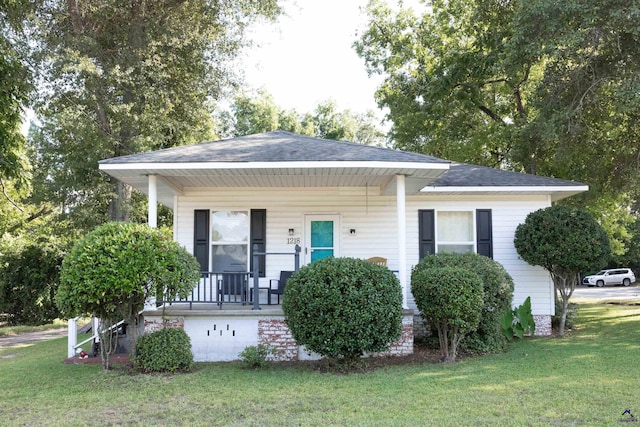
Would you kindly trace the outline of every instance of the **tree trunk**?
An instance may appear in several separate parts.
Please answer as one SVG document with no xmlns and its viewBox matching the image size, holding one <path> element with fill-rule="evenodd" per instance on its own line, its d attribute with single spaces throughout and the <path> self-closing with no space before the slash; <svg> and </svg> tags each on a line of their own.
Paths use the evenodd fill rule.
<svg viewBox="0 0 640 427">
<path fill-rule="evenodd" d="M 460 335 L 458 331 L 458 326 L 454 326 L 451 333 L 450 342 L 450 347 L 447 358 L 443 361 L 446 363 L 456 363 L 458 345 L 462 337 Z"/>
<path fill-rule="evenodd" d="M 568 308 L 569 303 L 569 299 L 567 296 L 566 298 L 564 294 L 562 296 L 562 312 L 560 320 L 558 335 L 559 337 L 563 337 L 564 335 L 564 331 L 565 327 Z"/>
<path fill-rule="evenodd" d="M 110 370 L 111 366 L 111 362 L 110 357 L 117 347 L 117 341 L 118 335 L 116 329 L 115 333 L 109 328 L 118 321 L 111 319 L 100 319 L 100 323 L 98 327 L 98 333 L 100 340 L 100 348 L 103 370 Z"/>
<path fill-rule="evenodd" d="M 110 219 L 113 221 L 128 222 L 130 218 L 131 201 L 132 187 L 118 180 L 115 184 L 114 194 L 110 202 L 109 209 Z"/>
</svg>

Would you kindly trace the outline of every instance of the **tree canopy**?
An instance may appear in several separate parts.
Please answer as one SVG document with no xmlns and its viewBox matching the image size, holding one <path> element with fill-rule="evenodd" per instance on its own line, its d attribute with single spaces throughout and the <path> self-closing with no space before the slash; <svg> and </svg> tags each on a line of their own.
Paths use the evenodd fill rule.
<svg viewBox="0 0 640 427">
<path fill-rule="evenodd" d="M 617 194 L 634 191 L 637 183 L 640 154 L 639 122 L 640 106 L 636 99 L 640 83 L 640 32 L 636 23 L 640 13 L 640 1 L 605 0 L 601 2 L 528 0 L 485 2 L 477 0 L 434 0 L 426 12 L 419 14 L 407 8 L 393 10 L 383 2 L 374 0 L 368 6 L 369 25 L 355 46 L 370 72 L 386 77 L 376 94 L 379 105 L 388 108 L 388 117 L 392 123 L 391 136 L 398 147 L 460 161 L 582 181 L 591 185 L 593 198 L 607 191 Z"/>
<path fill-rule="evenodd" d="M 373 111 L 357 114 L 349 110 L 340 110 L 336 102 L 330 99 L 319 103 L 313 112 L 301 114 L 294 110 L 286 110 L 278 106 L 270 93 L 261 88 L 254 96 L 242 93 L 236 96 L 229 111 L 224 111 L 218 114 L 219 129 L 223 136 L 238 136 L 280 130 L 327 139 L 340 140 L 345 140 L 372 145 L 386 145 L 386 138 Z"/>
<path fill-rule="evenodd" d="M 105 178 L 96 168 L 99 159 L 203 141 L 212 136 L 212 104 L 237 82 L 229 63 L 245 43 L 244 30 L 248 24 L 259 18 L 273 18 L 280 13 L 276 0 L 238 0 L 223 2 L 200 0 L 188 2 L 135 0 L 124 5 L 114 0 L 83 2 L 73 0 L 45 2 L 39 12 L 39 59 L 44 73 L 38 112 L 42 125 L 34 142 L 38 170 L 43 171 L 37 178 L 47 191 L 44 197 L 55 200 L 71 213 L 92 216 L 83 222 L 97 224 L 109 219 L 127 221 L 130 217 L 131 188 Z"/>
</svg>

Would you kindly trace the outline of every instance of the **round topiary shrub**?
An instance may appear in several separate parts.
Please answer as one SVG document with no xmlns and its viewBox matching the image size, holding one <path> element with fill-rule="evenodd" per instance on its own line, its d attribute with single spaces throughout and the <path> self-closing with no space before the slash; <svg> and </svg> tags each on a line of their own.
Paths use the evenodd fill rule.
<svg viewBox="0 0 640 427">
<path fill-rule="evenodd" d="M 472 253 L 465 254 L 439 253 L 435 255 L 426 256 L 414 267 L 414 271 L 446 267 L 460 267 L 474 272 L 481 278 L 483 286 L 482 292 L 483 304 L 480 321 L 477 330 L 469 333 L 462 344 L 464 350 L 474 353 L 490 353 L 504 351 L 507 341 L 501 329 L 501 319 L 505 312 L 511 312 L 514 286 L 513 280 L 501 264 L 487 257 Z"/>
<path fill-rule="evenodd" d="M 478 275 L 464 268 L 446 266 L 446 267 L 426 269 L 414 269 L 411 279 L 416 305 L 431 326 L 437 328 L 441 353 L 445 362 L 454 362 L 459 344 L 466 334 L 476 329 L 479 323 L 483 304 L 482 293 L 482 281 Z"/>
<path fill-rule="evenodd" d="M 190 371 L 193 365 L 193 355 L 191 351 L 191 347 L 190 338 L 182 328 L 165 328 L 160 330 L 143 335 L 139 337 L 136 343 L 136 355 L 133 363 L 136 369 L 143 372 L 165 372 Z"/>
<path fill-rule="evenodd" d="M 283 306 L 286 322 L 296 342 L 325 357 L 356 360 L 366 352 L 376 352 L 386 350 L 389 344 L 398 340 L 402 331 L 402 294 L 399 282 L 393 273 L 385 267 L 379 266 L 360 259 L 348 258 L 324 258 L 300 269 L 288 280 L 284 295 Z"/>
</svg>

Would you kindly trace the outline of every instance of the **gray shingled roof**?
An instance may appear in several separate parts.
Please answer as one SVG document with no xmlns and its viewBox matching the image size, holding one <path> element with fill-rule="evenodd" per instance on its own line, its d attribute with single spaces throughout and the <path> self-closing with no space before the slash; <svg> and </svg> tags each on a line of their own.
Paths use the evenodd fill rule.
<svg viewBox="0 0 640 427">
<path fill-rule="evenodd" d="M 311 161 L 315 162 L 332 161 L 369 161 L 392 162 L 437 163 L 450 163 L 445 160 L 420 154 L 341 141 L 328 140 L 299 135 L 283 131 L 265 133 L 234 138 L 131 155 L 102 160 L 99 164 L 164 163 L 246 162 L 290 162 Z"/>
<path fill-rule="evenodd" d="M 574 187 L 586 184 L 566 180 L 497 169 L 481 166 L 459 163 L 451 163 L 450 169 L 432 182 L 429 186 L 438 187 L 500 187 L 553 186 L 555 187 L 568 186 Z"/>
<path fill-rule="evenodd" d="M 289 162 L 313 162 L 316 166 L 324 162 L 376 162 L 432 164 L 443 165 L 450 164 L 450 168 L 428 184 L 431 188 L 462 187 L 567 187 L 585 186 L 580 183 L 552 178 L 502 170 L 487 167 L 451 162 L 427 155 L 342 141 L 328 140 L 295 134 L 283 131 L 265 133 L 221 140 L 101 160 L 100 165 L 110 170 L 112 166 L 141 164 L 146 166 L 139 173 L 144 174 L 152 173 L 153 164 L 161 164 L 236 163 L 248 163 L 247 168 L 251 168 L 250 163 Z M 124 179 L 113 172 L 108 172 L 117 177 Z"/>
</svg>

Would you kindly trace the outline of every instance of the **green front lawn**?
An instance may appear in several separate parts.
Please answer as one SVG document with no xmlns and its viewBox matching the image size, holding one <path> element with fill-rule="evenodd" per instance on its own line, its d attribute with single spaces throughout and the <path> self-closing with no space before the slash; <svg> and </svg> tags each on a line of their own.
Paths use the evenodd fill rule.
<svg viewBox="0 0 640 427">
<path fill-rule="evenodd" d="M 67 328 L 67 322 L 62 320 L 55 320 L 53 323 L 45 325 L 37 326 L 8 326 L 0 322 L 0 337 L 13 336 L 25 333 L 47 330 L 52 330 L 56 329 Z"/>
<path fill-rule="evenodd" d="M 459 426 L 463 425 L 512 426 L 619 425 L 622 412 L 629 408 L 636 417 L 640 417 L 640 307 L 586 304 L 579 307 L 578 330 L 563 339 L 536 338 L 514 343 L 508 353 L 462 360 L 454 365 L 429 364 L 396 366 L 365 373 L 347 375 L 320 373 L 304 367 L 275 367 L 262 371 L 245 371 L 236 363 L 197 364 L 197 372 L 184 375 L 130 375 L 123 370 L 103 372 L 100 366 L 61 364 L 66 352 L 66 339 L 60 339 L 19 348 L 0 349 L 0 425 L 288 425 L 417 425 Z"/>
</svg>

